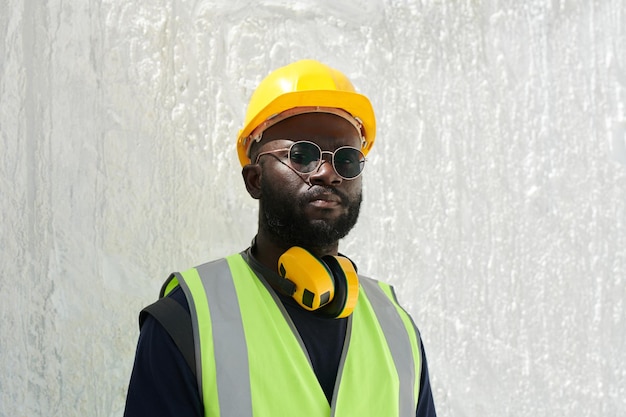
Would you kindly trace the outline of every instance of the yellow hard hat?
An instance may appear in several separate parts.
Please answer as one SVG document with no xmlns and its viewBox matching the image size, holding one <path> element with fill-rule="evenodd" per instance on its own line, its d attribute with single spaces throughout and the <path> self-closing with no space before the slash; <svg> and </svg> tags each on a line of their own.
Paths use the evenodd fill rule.
<svg viewBox="0 0 626 417">
<path fill-rule="evenodd" d="M 249 150 L 252 142 L 261 140 L 263 131 L 279 121 L 297 114 L 312 112 L 325 112 L 337 114 L 352 122 L 361 131 L 363 152 L 366 156 L 374 143 L 376 124 L 374 112 L 368 97 L 356 92 L 350 80 L 342 73 L 315 60 L 301 60 L 280 68 L 269 74 L 259 85 L 253 94 L 248 105 L 244 126 L 239 132 L 237 143 L 238 156 L 242 166 L 250 163 Z"/>
</svg>

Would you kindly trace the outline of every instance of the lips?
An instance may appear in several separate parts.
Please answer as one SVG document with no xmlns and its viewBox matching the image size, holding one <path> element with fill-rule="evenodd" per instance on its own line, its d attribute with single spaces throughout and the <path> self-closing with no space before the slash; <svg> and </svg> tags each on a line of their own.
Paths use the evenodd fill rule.
<svg viewBox="0 0 626 417">
<path fill-rule="evenodd" d="M 327 208 L 325 209 L 337 207 L 342 205 L 342 199 L 338 195 L 331 193 L 317 193 L 309 198 L 309 204 L 319 208 Z"/>
</svg>

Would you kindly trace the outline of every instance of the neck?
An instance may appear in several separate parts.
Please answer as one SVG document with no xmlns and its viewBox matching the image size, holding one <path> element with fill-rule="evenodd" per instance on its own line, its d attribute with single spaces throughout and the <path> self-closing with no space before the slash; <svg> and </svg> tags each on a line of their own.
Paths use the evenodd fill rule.
<svg viewBox="0 0 626 417">
<path fill-rule="evenodd" d="M 278 273 L 278 260 L 283 253 L 288 250 L 291 246 L 277 243 L 266 233 L 260 230 L 259 231 L 255 239 L 255 244 L 253 248 L 253 255 L 256 259 L 256 260 L 272 270 Z M 315 256 L 320 257 L 327 255 L 338 255 L 338 241 L 328 247 L 304 247 Z"/>
</svg>

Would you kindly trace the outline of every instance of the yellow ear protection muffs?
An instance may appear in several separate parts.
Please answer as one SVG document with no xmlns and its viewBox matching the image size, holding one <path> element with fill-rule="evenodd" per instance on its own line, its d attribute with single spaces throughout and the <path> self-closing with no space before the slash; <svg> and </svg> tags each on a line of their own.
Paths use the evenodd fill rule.
<svg viewBox="0 0 626 417">
<path fill-rule="evenodd" d="M 263 266 L 248 252 L 251 266 L 260 269 L 266 279 L 283 293 L 292 297 L 301 306 L 309 311 L 313 311 L 327 317 L 336 318 L 348 317 L 353 311 L 358 300 L 359 288 L 358 276 L 354 265 L 351 260 L 343 256 L 329 256 L 317 257 L 301 247 L 292 247 L 280 256 L 278 263 L 279 276 Z"/>
<path fill-rule="evenodd" d="M 341 256 L 332 256 L 328 255 L 321 258 L 315 256 L 301 247 L 292 247 L 279 257 L 278 268 L 280 276 L 284 279 L 294 283 L 294 292 L 290 295 L 304 308 L 311 311 L 318 310 L 323 315 L 336 318 L 346 317 L 351 314 L 357 302 L 359 287 L 357 274 L 353 264 L 348 258 Z"/>
</svg>

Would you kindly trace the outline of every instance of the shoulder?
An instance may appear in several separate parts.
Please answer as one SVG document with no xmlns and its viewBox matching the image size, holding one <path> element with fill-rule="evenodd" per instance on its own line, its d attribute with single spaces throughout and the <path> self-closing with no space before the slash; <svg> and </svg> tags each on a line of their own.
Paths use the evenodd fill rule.
<svg viewBox="0 0 626 417">
<path fill-rule="evenodd" d="M 141 416 L 145 415 L 169 417 L 177 415 L 202 416 L 202 408 L 195 376 L 187 360 L 169 333 L 151 314 L 147 314 L 141 328 L 134 364 L 126 400 L 125 416 Z M 183 310 L 189 310 L 183 291 L 175 288 L 167 297 L 181 306 Z M 178 404 L 175 413 L 172 409 L 172 404 Z"/>
<path fill-rule="evenodd" d="M 188 312 L 190 311 L 188 302 L 184 292 L 180 286 L 177 286 L 175 289 L 170 292 L 167 297 L 171 298 L 177 302 Z"/>
</svg>

